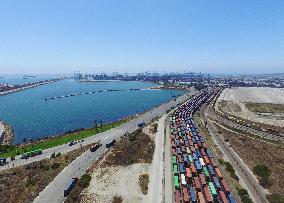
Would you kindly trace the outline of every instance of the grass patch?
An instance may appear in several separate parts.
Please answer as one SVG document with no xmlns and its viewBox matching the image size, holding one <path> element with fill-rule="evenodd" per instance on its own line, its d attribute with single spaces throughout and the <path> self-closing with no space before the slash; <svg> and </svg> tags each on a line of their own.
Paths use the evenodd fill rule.
<svg viewBox="0 0 284 203">
<path fill-rule="evenodd" d="M 45 140 L 40 141 L 38 142 L 20 146 L 4 146 L 0 148 L 0 156 L 3 157 L 10 157 L 21 154 L 25 152 L 30 151 L 41 149 L 46 149 L 65 144 L 70 142 L 74 140 L 80 140 L 97 134 L 106 131 L 123 124 L 124 123 L 128 121 L 128 119 L 121 119 L 119 121 L 104 125 L 101 127 L 87 129 L 80 131 L 62 135 L 63 136 L 58 136 Z"/>
<path fill-rule="evenodd" d="M 272 185 L 271 184 L 269 180 L 269 176 L 271 175 L 271 171 L 267 166 L 263 165 L 257 165 L 253 168 L 253 172 L 260 178 L 259 182 L 263 187 L 268 188 Z"/>
<path fill-rule="evenodd" d="M 241 189 L 237 188 L 237 193 L 241 199 L 242 203 L 253 203 L 253 202 L 249 196 L 249 195 L 246 189 L 240 188 Z"/>
<path fill-rule="evenodd" d="M 222 159 L 218 159 L 219 163 L 224 166 L 225 166 L 225 168 L 230 174 L 230 176 L 238 181 L 239 179 L 239 178 L 236 174 L 234 169 L 232 165 L 228 162 L 223 161 Z"/>
<path fill-rule="evenodd" d="M 250 111 L 260 113 L 284 113 L 284 104 L 280 104 L 264 103 L 255 103 L 247 102 L 249 103 L 245 103 L 245 105 Z"/>
<path fill-rule="evenodd" d="M 149 177 L 149 175 L 147 174 L 143 174 L 139 176 L 139 183 L 141 190 L 142 194 L 146 195 L 148 191 Z"/>
</svg>

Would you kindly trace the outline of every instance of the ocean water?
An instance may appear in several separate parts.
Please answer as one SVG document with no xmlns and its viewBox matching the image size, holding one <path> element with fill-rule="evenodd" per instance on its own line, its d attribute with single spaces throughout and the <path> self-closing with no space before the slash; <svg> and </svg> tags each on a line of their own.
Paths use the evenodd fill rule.
<svg viewBox="0 0 284 203">
<path fill-rule="evenodd" d="M 103 123 L 111 122 L 124 117 L 148 110 L 160 104 L 171 100 L 173 95 L 183 94 L 183 91 L 167 90 L 152 90 L 130 91 L 129 88 L 145 88 L 155 86 L 154 84 L 141 82 L 126 82 L 122 81 L 116 82 L 79 82 L 69 79 L 31 89 L 0 97 L 0 120 L 4 120 L 12 126 L 15 132 L 14 144 L 21 143 L 25 137 L 27 139 L 31 138 L 36 139 L 59 134 L 72 130 L 90 127 L 94 125 L 95 120 L 99 121 L 103 119 Z M 77 96 L 46 101 L 45 98 L 50 97 L 101 90 L 107 89 L 120 89 L 126 91 L 112 92 L 106 92 Z"/>
</svg>

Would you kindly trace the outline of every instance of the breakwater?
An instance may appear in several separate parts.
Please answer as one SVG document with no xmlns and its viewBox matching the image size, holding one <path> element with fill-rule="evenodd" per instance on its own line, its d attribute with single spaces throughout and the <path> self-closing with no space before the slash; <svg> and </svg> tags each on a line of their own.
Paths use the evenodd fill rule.
<svg viewBox="0 0 284 203">
<path fill-rule="evenodd" d="M 10 89 L 5 88 L 7 89 L 3 89 L 1 90 L 0 88 L 0 96 L 2 96 L 14 93 L 25 90 L 37 87 L 39 86 L 49 84 L 60 80 L 62 79 L 50 79 L 52 80 L 38 81 L 40 82 L 29 83 L 21 85 L 17 85 L 10 87 L 8 88 Z"/>
<path fill-rule="evenodd" d="M 91 94 L 106 92 L 117 92 L 121 91 L 119 92 L 126 91 L 133 91 L 146 90 L 148 89 L 132 88 L 130 89 L 110 89 L 104 90 L 92 91 L 80 93 L 75 93 L 64 95 L 52 97 L 46 97 L 45 99 L 46 101 L 49 100 L 59 99 L 71 97 L 78 96 L 86 95 Z"/>
</svg>

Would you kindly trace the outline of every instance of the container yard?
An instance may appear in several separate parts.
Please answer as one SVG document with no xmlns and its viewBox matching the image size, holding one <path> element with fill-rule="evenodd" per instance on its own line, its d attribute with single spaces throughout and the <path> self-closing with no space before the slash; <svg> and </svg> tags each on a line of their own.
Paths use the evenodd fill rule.
<svg viewBox="0 0 284 203">
<path fill-rule="evenodd" d="M 177 108 L 170 116 L 170 136 L 172 156 L 173 187 L 174 191 L 174 199 L 176 203 L 185 203 L 189 202 L 196 203 L 194 202 L 205 203 L 233 203 L 237 202 L 227 183 L 223 177 L 220 170 L 213 159 L 213 154 L 208 148 L 202 135 L 200 134 L 195 126 L 192 116 L 198 108 L 209 99 L 212 95 L 211 91 L 206 92 L 204 91 Z"/>
</svg>

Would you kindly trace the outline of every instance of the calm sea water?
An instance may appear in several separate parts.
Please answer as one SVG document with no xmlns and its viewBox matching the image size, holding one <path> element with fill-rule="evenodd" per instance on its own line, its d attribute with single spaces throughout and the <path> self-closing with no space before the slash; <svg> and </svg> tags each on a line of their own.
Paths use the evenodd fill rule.
<svg viewBox="0 0 284 203">
<path fill-rule="evenodd" d="M 184 93 L 182 91 L 162 90 L 153 90 L 129 91 L 130 88 L 146 88 L 154 85 L 149 83 L 135 82 L 111 82 L 81 83 L 71 79 L 69 80 L 64 80 L 51 84 L 38 87 L 13 94 L 0 97 L 0 119 L 9 123 L 13 128 L 15 132 L 15 136 L 14 143 L 21 143 L 24 138 L 32 138 L 36 139 L 54 135 L 81 128 L 87 128 L 94 125 L 95 120 L 106 122 L 111 122 L 130 115 L 147 110 L 164 102 L 171 100 L 173 95 Z M 101 90 L 106 89 L 122 89 L 127 91 L 115 92 L 105 92 L 45 101 L 44 97 L 51 97 L 70 94 Z"/>
</svg>

